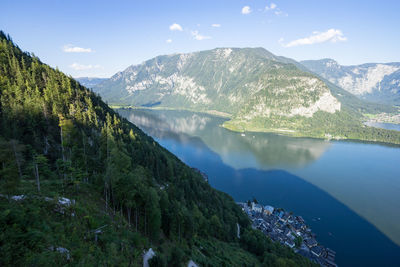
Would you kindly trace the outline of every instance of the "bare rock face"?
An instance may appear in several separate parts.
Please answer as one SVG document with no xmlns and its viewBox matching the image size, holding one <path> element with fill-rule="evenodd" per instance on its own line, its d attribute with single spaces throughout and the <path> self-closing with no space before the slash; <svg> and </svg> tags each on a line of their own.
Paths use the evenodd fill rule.
<svg viewBox="0 0 400 267">
<path fill-rule="evenodd" d="M 298 115 L 308 117 L 312 117 L 314 113 L 320 110 L 323 111 L 330 113 L 335 113 L 336 111 L 340 111 L 341 105 L 339 101 L 334 97 L 332 95 L 330 92 L 324 92 L 316 102 L 312 103 L 311 102 L 309 106 L 303 106 L 297 107 L 292 109 L 290 114 L 291 116 Z"/>
<path fill-rule="evenodd" d="M 338 86 L 353 94 L 366 99 L 379 102 L 383 102 L 389 104 L 396 104 L 400 103 L 400 63 L 370 63 L 352 66 L 344 66 L 340 65 L 335 61 L 331 59 L 324 59 L 320 60 L 310 60 L 300 62 L 308 69 L 333 83 Z"/>
</svg>

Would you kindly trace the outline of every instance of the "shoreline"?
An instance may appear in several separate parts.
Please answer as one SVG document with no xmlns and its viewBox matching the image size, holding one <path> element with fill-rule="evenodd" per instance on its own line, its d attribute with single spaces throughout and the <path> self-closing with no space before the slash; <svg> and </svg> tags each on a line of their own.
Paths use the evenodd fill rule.
<svg viewBox="0 0 400 267">
<path fill-rule="evenodd" d="M 400 147 L 400 140 L 397 142 L 381 141 L 374 139 L 375 140 L 369 139 L 351 138 L 340 136 L 334 136 L 329 134 L 325 134 L 325 136 L 312 135 L 304 134 L 302 132 L 289 129 L 282 129 L 260 128 L 251 128 L 253 127 L 247 128 L 239 129 L 233 125 L 226 125 L 225 123 L 221 125 L 221 127 L 233 132 L 244 133 L 244 132 L 259 133 L 271 133 L 296 138 L 310 138 L 329 141 L 333 140 L 334 141 L 341 141 L 362 142 L 374 144 L 389 145 Z M 366 127 L 387 131 L 394 131 L 399 132 L 399 131 L 367 126 Z"/>
<path fill-rule="evenodd" d="M 109 106 L 113 109 L 117 110 L 119 109 L 142 110 L 155 110 L 178 111 L 185 111 L 213 116 L 229 120 L 220 125 L 220 127 L 233 132 L 244 133 L 244 132 L 263 133 L 269 133 L 291 137 L 296 138 L 309 138 L 330 141 L 341 141 L 360 142 L 383 145 L 387 145 L 391 146 L 400 147 L 400 139 L 398 142 L 382 141 L 374 139 L 374 140 L 371 139 L 349 138 L 341 136 L 337 136 L 326 134 L 323 136 L 304 134 L 301 132 L 289 129 L 276 129 L 254 128 L 248 128 L 238 129 L 233 123 L 229 124 L 229 122 L 233 115 L 227 113 L 221 112 L 215 110 L 201 111 L 185 108 L 179 108 L 157 107 L 140 107 L 128 105 L 114 105 L 110 104 Z M 378 128 L 385 131 L 396 131 L 394 130 L 390 130 Z M 228 125 L 225 123 L 228 121 Z M 369 128 L 375 128 L 374 126 Z"/>
<path fill-rule="evenodd" d="M 195 110 L 186 108 L 178 108 L 158 107 L 146 107 L 138 106 L 140 107 L 127 105 L 128 106 L 118 105 L 110 105 L 112 104 L 108 105 L 113 109 L 119 109 L 148 110 L 157 110 L 176 111 L 186 111 L 196 113 L 205 114 L 217 117 L 226 119 L 230 119 L 231 118 L 231 114 L 214 110 L 200 111 Z"/>
<path fill-rule="evenodd" d="M 253 133 L 269 133 L 291 137 L 296 138 L 309 138 L 322 140 L 329 141 L 340 141 L 357 142 L 382 145 L 400 147 L 400 140 L 397 142 L 381 141 L 377 140 L 365 139 L 349 138 L 341 136 L 334 136 L 329 134 L 325 134 L 325 136 L 320 136 L 304 134 L 301 132 L 289 129 L 276 129 L 254 128 L 247 128 L 239 129 L 233 125 L 226 125 L 225 122 L 219 126 L 225 129 L 233 132 L 242 133 L 248 132 Z M 128 105 L 114 105 L 110 104 L 109 106 L 113 109 L 118 110 L 118 109 L 143 110 L 156 110 L 179 111 L 185 111 L 213 116 L 220 118 L 227 119 L 231 119 L 232 115 L 227 113 L 221 112 L 215 110 L 203 111 L 199 111 L 191 109 L 185 108 L 179 108 L 157 107 L 140 107 Z M 379 128 L 375 128 L 388 131 L 399 131 L 394 130 L 390 130 Z M 227 120 L 228 123 L 231 120 Z M 376 127 L 369 127 L 374 128 Z"/>
</svg>

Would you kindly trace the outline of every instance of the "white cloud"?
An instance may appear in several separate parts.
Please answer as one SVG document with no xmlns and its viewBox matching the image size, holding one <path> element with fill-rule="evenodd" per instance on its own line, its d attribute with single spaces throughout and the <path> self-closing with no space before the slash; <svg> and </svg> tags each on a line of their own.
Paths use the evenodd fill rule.
<svg viewBox="0 0 400 267">
<path fill-rule="evenodd" d="M 288 15 L 288 14 L 278 9 L 274 12 L 275 14 L 275 15 L 279 16 L 283 16 L 287 17 Z"/>
<path fill-rule="evenodd" d="M 191 34 L 195 40 L 199 40 L 199 41 L 207 39 L 211 39 L 211 37 L 209 36 L 205 36 L 198 33 L 200 32 L 196 31 L 192 31 Z"/>
<path fill-rule="evenodd" d="M 251 13 L 252 11 L 250 7 L 248 6 L 244 6 L 241 11 L 241 13 L 246 15 Z"/>
<path fill-rule="evenodd" d="M 172 39 L 168 39 L 167 38 L 166 43 L 172 43 Z"/>
<path fill-rule="evenodd" d="M 215 28 L 217 28 L 221 27 L 221 24 L 212 24 L 211 26 Z"/>
<path fill-rule="evenodd" d="M 271 3 L 271 4 L 266 6 L 265 9 L 268 10 L 273 10 L 277 8 L 277 5 L 275 3 Z"/>
<path fill-rule="evenodd" d="M 286 45 L 282 43 L 284 47 L 293 47 L 303 45 L 309 45 L 318 43 L 331 42 L 335 43 L 336 42 L 342 41 L 346 41 L 347 39 L 343 34 L 341 30 L 335 29 L 330 29 L 324 32 L 320 32 L 314 31 L 313 34 L 307 37 L 294 40 L 286 44 Z M 283 39 L 279 39 L 282 40 L 283 43 Z"/>
<path fill-rule="evenodd" d="M 74 63 L 69 66 L 69 67 L 75 70 L 81 70 L 98 69 L 102 67 L 99 65 L 85 65 L 77 63 Z"/>
<path fill-rule="evenodd" d="M 276 4 L 271 2 L 268 6 L 268 3 L 265 8 L 266 11 L 273 11 L 276 16 L 283 16 L 287 17 L 289 15 L 285 12 L 284 12 L 279 8 L 278 8 Z"/>
<path fill-rule="evenodd" d="M 63 46 L 63 51 L 67 53 L 88 53 L 95 52 L 90 48 L 85 48 L 74 46 L 70 44 Z"/>
<path fill-rule="evenodd" d="M 173 23 L 173 24 L 169 26 L 169 29 L 172 31 L 183 31 L 183 27 L 182 29 L 181 25 L 177 24 L 178 23 Z"/>
</svg>

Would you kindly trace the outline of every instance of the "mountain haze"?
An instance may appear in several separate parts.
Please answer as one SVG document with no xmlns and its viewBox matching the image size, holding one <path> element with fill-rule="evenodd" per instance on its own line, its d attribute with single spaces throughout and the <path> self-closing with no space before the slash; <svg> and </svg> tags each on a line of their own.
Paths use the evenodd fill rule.
<svg viewBox="0 0 400 267">
<path fill-rule="evenodd" d="M 377 102 L 400 105 L 400 63 L 368 63 L 360 65 L 348 66 L 339 65 L 335 60 L 329 59 L 322 59 L 320 60 L 313 60 L 301 61 L 300 63 L 313 72 L 328 80 L 336 85 L 361 98 Z"/>
<path fill-rule="evenodd" d="M 78 77 L 80 78 L 75 78 L 80 84 L 88 88 L 91 88 L 100 83 L 107 79 L 106 78 L 88 77 Z"/>
</svg>

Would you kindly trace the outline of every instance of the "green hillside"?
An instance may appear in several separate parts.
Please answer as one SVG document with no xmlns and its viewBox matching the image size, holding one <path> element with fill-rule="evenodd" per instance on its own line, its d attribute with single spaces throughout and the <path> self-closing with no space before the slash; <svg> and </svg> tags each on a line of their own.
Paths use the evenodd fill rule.
<svg viewBox="0 0 400 267">
<path fill-rule="evenodd" d="M 79 265 L 88 266 L 142 266 L 143 251 L 151 247 L 155 250 L 157 257 L 150 263 L 154 266 L 183 266 L 191 259 L 204 266 L 311 266 L 310 262 L 287 248 L 273 243 L 259 232 L 250 229 L 248 219 L 229 196 L 210 187 L 201 175 L 183 163 L 136 127 L 121 117 L 104 103 L 101 98 L 61 72 L 44 64 L 36 57 L 19 49 L 4 33 L 0 32 L 0 231 L 0 266 L 15 266 Z M 241 239 L 236 238 L 238 223 L 241 227 Z"/>
</svg>

